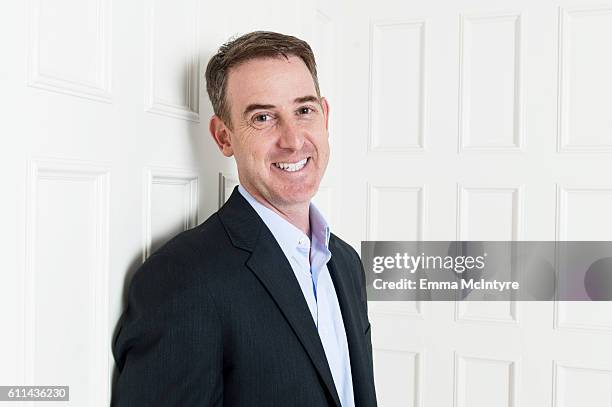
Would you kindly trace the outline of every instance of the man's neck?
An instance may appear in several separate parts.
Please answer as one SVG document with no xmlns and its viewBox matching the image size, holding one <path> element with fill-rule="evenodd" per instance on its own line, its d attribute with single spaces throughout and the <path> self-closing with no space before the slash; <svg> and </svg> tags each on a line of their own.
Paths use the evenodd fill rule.
<svg viewBox="0 0 612 407">
<path fill-rule="evenodd" d="M 303 232 L 307 236 L 310 238 L 310 221 L 309 214 L 310 202 L 297 204 L 285 207 L 277 207 L 269 202 L 259 194 L 255 194 L 248 190 L 243 184 L 243 188 L 249 192 L 254 199 L 283 218 Z"/>
<path fill-rule="evenodd" d="M 305 207 L 297 208 L 285 209 L 284 211 L 274 207 L 273 205 L 269 205 L 267 202 L 262 204 L 266 205 L 270 209 L 301 230 L 304 234 L 310 238 L 310 230 L 309 207 L 307 203 Z"/>
</svg>

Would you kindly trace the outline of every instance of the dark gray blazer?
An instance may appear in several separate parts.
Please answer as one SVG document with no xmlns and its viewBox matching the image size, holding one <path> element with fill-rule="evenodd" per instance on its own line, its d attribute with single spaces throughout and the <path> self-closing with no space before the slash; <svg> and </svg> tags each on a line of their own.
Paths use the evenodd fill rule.
<svg viewBox="0 0 612 407">
<path fill-rule="evenodd" d="M 201 225 L 178 235 L 151 256 L 135 274 L 129 290 L 127 307 L 120 321 L 113 351 L 119 374 L 113 390 L 112 406 L 121 407 L 175 406 L 306 407 L 341 406 L 321 342 L 305 300 L 290 265 L 272 234 L 247 201 L 235 188 L 227 203 Z M 364 272 L 358 255 L 350 246 L 332 234 L 329 246 L 332 256 L 328 266 L 338 297 L 348 341 L 356 407 L 376 407 L 369 320 L 368 322 Z"/>
</svg>

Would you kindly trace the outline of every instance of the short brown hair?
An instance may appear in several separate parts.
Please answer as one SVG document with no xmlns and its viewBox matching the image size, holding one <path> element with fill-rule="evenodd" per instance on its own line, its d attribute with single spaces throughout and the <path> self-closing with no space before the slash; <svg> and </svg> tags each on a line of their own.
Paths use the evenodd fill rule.
<svg viewBox="0 0 612 407">
<path fill-rule="evenodd" d="M 293 36 L 267 31 L 255 31 L 231 40 L 222 45 L 215 55 L 211 57 L 206 70 L 206 85 L 208 94 L 213 107 L 214 113 L 224 121 L 226 125 L 231 126 L 230 109 L 226 96 L 227 79 L 230 69 L 242 63 L 256 58 L 283 57 L 288 58 L 289 55 L 300 57 L 304 62 L 312 76 L 318 97 L 320 97 L 320 92 L 317 74 L 315 58 L 312 50 L 308 43 Z"/>
</svg>

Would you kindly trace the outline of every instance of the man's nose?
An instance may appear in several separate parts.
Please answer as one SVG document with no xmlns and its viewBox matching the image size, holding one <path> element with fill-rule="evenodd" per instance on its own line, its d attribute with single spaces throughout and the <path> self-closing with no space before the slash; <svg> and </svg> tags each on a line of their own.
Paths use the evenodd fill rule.
<svg viewBox="0 0 612 407">
<path fill-rule="evenodd" d="M 284 149 L 288 149 L 297 151 L 301 150 L 304 143 L 304 130 L 299 127 L 299 125 L 292 120 L 284 120 L 281 125 L 279 129 L 280 133 L 279 138 L 279 147 Z"/>
</svg>

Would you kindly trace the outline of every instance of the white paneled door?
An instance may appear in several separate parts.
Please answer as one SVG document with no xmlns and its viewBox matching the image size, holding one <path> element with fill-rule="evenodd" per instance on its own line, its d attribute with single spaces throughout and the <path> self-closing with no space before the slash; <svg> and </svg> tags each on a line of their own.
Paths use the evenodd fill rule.
<svg viewBox="0 0 612 407">
<path fill-rule="evenodd" d="M 360 240 L 487 240 L 611 240 L 612 168 L 611 74 L 612 2 L 475 0 L 302 2 L 271 0 L 262 3 L 189 0 L 112 1 L 108 0 L 8 0 L 0 4 L 2 154 L 0 179 L 4 194 L 0 204 L 3 267 L 0 276 L 0 384 L 70 385 L 71 406 L 107 406 L 114 367 L 109 347 L 124 301 L 126 283 L 144 258 L 175 233 L 201 222 L 213 212 L 238 180 L 232 160 L 221 157 L 206 130 L 211 111 L 202 77 L 208 57 L 230 36 L 261 28 L 299 35 L 311 43 L 318 58 L 322 92 L 330 99 L 332 160 L 316 200 L 337 233 L 359 249 Z M 377 388 L 381 407 L 453 407 L 610 406 L 612 402 L 612 306 L 608 303 L 405 303 L 370 303 Z"/>
<path fill-rule="evenodd" d="M 344 67 L 340 93 L 342 97 L 342 229 L 356 247 L 365 238 L 376 240 L 612 240 L 612 119 L 612 55 L 608 41 L 612 38 L 612 2 L 474 0 L 405 2 L 383 0 L 374 2 L 346 2 L 342 10 L 341 60 Z M 381 407 L 530 407 L 611 406 L 612 398 L 612 303 L 449 302 L 393 303 L 370 303 L 373 334 L 376 383 Z"/>
</svg>

